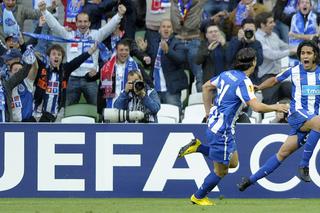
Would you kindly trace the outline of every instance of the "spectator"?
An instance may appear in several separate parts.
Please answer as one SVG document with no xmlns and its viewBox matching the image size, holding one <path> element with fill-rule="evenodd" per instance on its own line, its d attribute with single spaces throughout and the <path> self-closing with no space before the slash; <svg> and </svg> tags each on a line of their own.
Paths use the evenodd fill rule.
<svg viewBox="0 0 320 213">
<path fill-rule="evenodd" d="M 125 40 L 118 43 L 116 47 L 116 51 L 111 58 L 103 67 L 100 72 L 100 82 L 98 94 L 98 101 L 97 108 L 99 114 L 102 114 L 104 108 L 113 108 L 114 101 L 119 95 L 124 88 L 127 82 L 127 76 L 129 71 L 135 70 L 139 70 L 138 65 L 134 59 L 130 57 L 129 53 L 130 51 L 130 46 L 129 42 Z"/>
<path fill-rule="evenodd" d="M 258 75 L 260 82 L 264 82 L 267 78 L 273 77 L 280 73 L 281 69 L 281 58 L 288 56 L 291 54 L 295 54 L 296 50 L 294 49 L 290 49 L 289 45 L 282 41 L 273 31 L 274 25 L 275 27 L 274 19 L 271 13 L 261 13 L 256 17 L 258 27 L 259 27 L 256 33 L 256 38 L 261 42 L 263 49 L 263 55 L 264 59 L 263 63 L 259 68 Z M 267 104 L 273 104 L 279 101 L 284 98 L 291 98 L 291 83 L 287 81 L 283 81 L 275 86 L 267 89 L 262 90 L 263 102 Z"/>
<path fill-rule="evenodd" d="M 276 26 L 275 25 L 274 31 L 284 42 L 288 43 L 289 41 L 288 32 L 289 34 L 289 28 L 291 24 L 291 20 L 293 15 L 295 14 L 298 0 L 277 0 L 275 5 L 273 9 L 273 15 L 275 20 Z"/>
<path fill-rule="evenodd" d="M 240 49 L 245 48 L 251 47 L 252 48 L 256 51 L 257 62 L 257 66 L 256 66 L 253 74 L 251 74 L 250 78 L 254 84 L 258 82 L 257 73 L 258 75 L 258 66 L 260 66 L 263 62 L 263 53 L 261 44 L 257 39 L 256 41 L 255 35 L 256 29 L 254 20 L 250 18 L 249 18 L 242 20 L 241 28 L 238 32 L 238 36 L 237 37 L 233 37 L 231 41 L 230 41 L 226 51 L 226 64 L 230 66 L 229 69 L 232 66 L 235 59 L 237 53 Z"/>
<path fill-rule="evenodd" d="M 1 109 L 0 118 L 0 122 L 4 122 L 13 121 L 12 108 L 11 109 L 12 99 L 12 90 L 22 82 L 27 76 L 35 66 L 30 64 L 25 63 L 23 66 L 22 70 L 17 71 L 16 73 L 12 73 L 8 78 L 1 77 L 0 92 L 0 100 L 1 104 L 0 111 Z M 18 61 L 20 61 L 21 55 L 20 51 L 16 49 L 11 49 L 11 50 L 6 53 L 6 54 L 2 56 L 2 58 L 5 62 L 6 63 L 11 65 L 17 62 Z"/>
<path fill-rule="evenodd" d="M 36 76 L 37 76 L 38 66 L 37 62 L 36 61 L 34 67 L 30 70 L 27 77 L 23 79 L 19 85 L 13 88 L 12 93 L 12 103 L 11 105 L 12 109 L 13 121 L 18 122 L 25 122 L 32 121 L 32 114 L 33 108 L 32 110 L 33 98 L 33 87 Z M 12 76 L 21 70 L 23 70 L 23 64 L 20 63 L 22 62 L 15 62 L 11 64 L 10 69 L 9 76 Z"/>
<path fill-rule="evenodd" d="M 298 5 L 298 11 L 293 15 L 289 34 L 289 45 L 295 47 L 296 47 L 304 40 L 312 40 L 312 38 L 318 34 L 317 15 L 311 10 L 312 6 L 311 4 L 311 0 L 299 0 Z"/>
<path fill-rule="evenodd" d="M 213 77 L 219 75 L 225 68 L 225 60 L 226 62 L 225 56 L 226 42 L 224 37 L 218 26 L 214 24 L 211 24 L 205 27 L 205 35 L 206 39 L 202 42 L 199 48 L 196 58 L 196 64 L 202 65 L 203 75 L 203 82 L 207 82 L 209 80 Z"/>
<path fill-rule="evenodd" d="M 24 28 L 23 27 L 24 21 L 28 19 L 38 19 L 41 15 L 40 11 L 38 10 L 34 10 L 30 8 L 27 8 L 21 5 L 17 5 L 15 0 L 4 0 L 4 7 L 0 7 L 0 16 L 2 21 L 5 17 L 5 13 L 7 15 L 7 19 L 11 19 L 12 23 L 14 23 L 15 29 L 11 30 L 10 29 L 6 30 L 3 27 L 5 26 L 2 24 L 0 24 L 0 38 L 3 42 L 6 36 L 12 33 L 16 34 L 14 35 L 19 35 L 20 33 L 20 29 Z M 50 12 L 54 11 L 56 7 L 56 3 L 55 0 L 53 0 L 53 3 L 51 7 L 47 7 Z M 6 11 L 6 13 L 3 12 Z M 2 22 L 5 23 L 5 21 Z"/>
<path fill-rule="evenodd" d="M 201 16 L 203 12 L 203 6 L 206 1 L 204 0 L 172 0 L 171 11 L 171 19 L 173 26 L 173 30 L 176 35 L 176 37 L 179 41 L 179 43 L 176 47 L 176 50 L 185 50 L 185 62 L 188 66 L 196 80 L 196 88 L 197 92 L 202 92 L 202 72 L 201 65 L 196 64 L 194 60 L 197 54 L 198 49 L 200 44 L 200 34 Z"/>
<path fill-rule="evenodd" d="M 141 71 L 133 70 L 128 72 L 127 81 L 124 89 L 114 103 L 114 107 L 118 109 L 133 111 L 140 111 L 144 113 L 144 119 L 139 122 L 145 123 L 157 123 L 157 113 L 160 109 L 160 101 L 156 91 L 150 88 L 144 83 L 143 78 L 140 72 Z M 129 119 L 125 121 L 130 122 Z"/>
<path fill-rule="evenodd" d="M 152 74 L 156 91 L 157 91 L 159 96 L 162 103 L 170 104 L 178 106 L 181 112 L 182 107 L 181 98 L 181 91 L 188 88 L 188 80 L 183 67 L 184 58 L 184 54 L 183 50 L 176 49 L 178 41 L 173 34 L 172 25 L 171 21 L 168 19 L 161 22 L 159 31 L 162 39 L 158 41 L 158 49 L 155 49 L 151 56 L 152 60 Z"/>
<path fill-rule="evenodd" d="M 152 53 L 156 52 L 158 48 L 158 43 L 160 39 L 159 29 L 161 20 L 168 19 L 170 19 L 170 7 L 162 7 L 163 9 L 162 8 L 161 10 L 161 5 L 155 5 L 156 0 L 146 0 L 146 16 L 145 21 L 146 28 L 145 37 L 146 43 L 145 47 L 140 48 L 144 51 L 146 51 L 147 55 L 152 55 Z M 142 39 L 138 37 L 137 42 L 138 46 L 141 47 L 142 45 L 141 46 Z"/>
<path fill-rule="evenodd" d="M 62 37 L 72 39 L 80 40 L 84 39 L 93 40 L 100 42 L 110 35 L 116 28 L 126 10 L 126 9 L 123 5 L 119 5 L 118 9 L 118 13 L 104 26 L 98 30 L 90 30 L 90 23 L 88 14 L 84 13 L 79 13 L 76 18 L 77 30 L 69 32 L 53 17 L 51 13 L 45 10 L 45 3 L 42 3 L 39 8 L 45 16 L 48 24 L 51 29 L 56 33 Z M 94 81 L 87 81 L 85 77 L 87 73 L 91 73 L 93 76 L 98 70 L 98 50 L 76 70 L 70 77 L 67 90 L 67 96 L 66 105 L 69 105 L 78 103 L 80 99 L 81 93 L 83 93 L 87 103 L 95 105 L 97 104 L 97 83 Z M 84 42 L 82 43 L 71 43 L 67 45 L 67 61 L 71 60 L 78 56 L 92 46 L 93 44 L 89 42 Z"/>
<path fill-rule="evenodd" d="M 39 59 L 38 58 L 39 69 L 37 77 L 35 84 L 36 86 L 34 94 L 34 108 L 33 112 L 34 120 L 32 121 L 47 122 L 53 122 L 57 120 L 55 119 L 63 114 L 65 105 L 65 92 L 69 76 L 75 70 L 94 53 L 97 47 L 97 43 L 87 51 L 76 57 L 71 61 L 66 63 L 62 63 L 65 53 L 63 47 L 57 44 L 50 47 L 47 51 L 47 55 L 49 56 L 49 64 L 46 64 Z"/>
<path fill-rule="evenodd" d="M 227 33 L 227 38 L 230 38 L 237 35 L 239 30 L 241 27 L 243 20 L 247 18 L 251 18 L 253 19 L 259 14 L 267 11 L 267 8 L 262 4 L 258 3 L 254 0 L 241 0 L 238 4 L 236 8 L 232 11 L 229 17 L 227 24 L 228 28 Z"/>
</svg>

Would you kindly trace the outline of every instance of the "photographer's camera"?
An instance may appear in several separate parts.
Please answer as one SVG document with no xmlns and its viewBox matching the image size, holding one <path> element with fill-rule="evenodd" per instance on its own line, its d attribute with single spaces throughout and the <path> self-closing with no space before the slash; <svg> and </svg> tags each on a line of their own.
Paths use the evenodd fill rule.
<svg viewBox="0 0 320 213">
<path fill-rule="evenodd" d="M 250 40 L 254 35 L 254 31 L 250 29 L 246 29 L 248 30 L 244 30 L 244 35 L 246 39 Z"/>
<path fill-rule="evenodd" d="M 137 80 L 133 82 L 133 85 L 136 91 L 140 91 L 144 89 L 145 87 L 145 86 L 144 82 L 140 80 Z"/>
</svg>

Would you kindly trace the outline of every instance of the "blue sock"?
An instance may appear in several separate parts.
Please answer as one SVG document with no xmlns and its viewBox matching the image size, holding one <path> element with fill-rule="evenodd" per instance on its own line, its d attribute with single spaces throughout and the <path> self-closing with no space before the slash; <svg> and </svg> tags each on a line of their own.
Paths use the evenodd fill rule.
<svg viewBox="0 0 320 213">
<path fill-rule="evenodd" d="M 194 194 L 197 199 L 201 199 L 205 197 L 206 197 L 207 194 L 212 191 L 213 188 L 218 184 L 221 179 L 222 178 L 218 176 L 213 172 L 211 172 L 204 180 L 204 182 L 200 188 L 199 188 L 195 194 Z"/>
<path fill-rule="evenodd" d="M 320 132 L 319 132 L 312 130 L 311 130 L 307 139 L 304 149 L 302 160 L 300 162 L 299 166 L 302 167 L 309 167 L 309 162 L 312 155 L 314 149 L 320 137 Z"/>
<path fill-rule="evenodd" d="M 209 150 L 210 150 L 209 146 L 206 146 L 201 144 L 197 149 L 197 152 L 199 152 L 203 154 L 204 156 L 208 156 L 209 154 Z"/>
<path fill-rule="evenodd" d="M 258 180 L 270 174 L 277 168 L 278 168 L 281 163 L 277 158 L 276 154 L 274 155 L 268 159 L 265 163 L 256 173 L 251 175 L 249 179 L 252 184 L 256 182 Z"/>
</svg>

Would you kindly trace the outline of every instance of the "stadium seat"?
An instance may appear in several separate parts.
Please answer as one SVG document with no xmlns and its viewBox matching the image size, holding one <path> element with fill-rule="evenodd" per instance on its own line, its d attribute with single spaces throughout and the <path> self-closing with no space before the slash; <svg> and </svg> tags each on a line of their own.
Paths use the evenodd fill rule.
<svg viewBox="0 0 320 213">
<path fill-rule="evenodd" d="M 75 105 L 70 105 L 65 108 L 65 116 L 63 117 L 79 116 L 89 117 L 95 119 L 93 120 L 98 121 L 98 117 L 99 118 L 97 113 L 97 109 L 95 105 L 87 104 L 73 104 Z"/>
<path fill-rule="evenodd" d="M 161 104 L 161 107 L 158 113 L 157 114 L 158 119 L 160 117 L 165 117 L 170 118 L 175 120 L 175 123 L 179 123 L 180 117 L 179 108 L 177 106 L 169 104 Z"/>
<path fill-rule="evenodd" d="M 160 116 L 158 116 L 158 123 L 163 124 L 169 124 L 176 123 L 176 119 L 175 118 Z"/>
<path fill-rule="evenodd" d="M 193 93 L 189 95 L 188 102 L 188 106 L 198 104 L 203 104 L 202 94 L 201 92 L 199 93 Z"/>
<path fill-rule="evenodd" d="M 95 119 L 91 117 L 81 116 L 69 116 L 71 117 L 66 117 L 61 119 L 61 123 L 95 123 Z"/>
<path fill-rule="evenodd" d="M 202 104 L 196 104 L 194 105 L 188 106 L 185 108 L 184 117 L 182 121 L 182 123 L 201 123 L 203 119 L 205 116 L 205 112 L 204 105 Z"/>
<path fill-rule="evenodd" d="M 260 113 L 253 111 L 252 112 L 252 113 L 250 117 L 255 118 L 256 122 L 257 123 L 261 123 L 262 117 L 261 113 Z"/>
</svg>

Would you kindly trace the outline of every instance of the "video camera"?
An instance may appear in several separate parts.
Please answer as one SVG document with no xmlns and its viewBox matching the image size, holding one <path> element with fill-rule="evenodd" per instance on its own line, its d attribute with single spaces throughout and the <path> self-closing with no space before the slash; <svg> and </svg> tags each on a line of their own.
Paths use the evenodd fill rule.
<svg viewBox="0 0 320 213">
<path fill-rule="evenodd" d="M 103 114 L 104 121 L 107 123 L 121 123 L 126 121 L 133 122 L 137 122 L 142 120 L 145 118 L 145 114 L 141 111 L 137 111 L 121 110 L 114 108 L 105 108 Z"/>
</svg>

